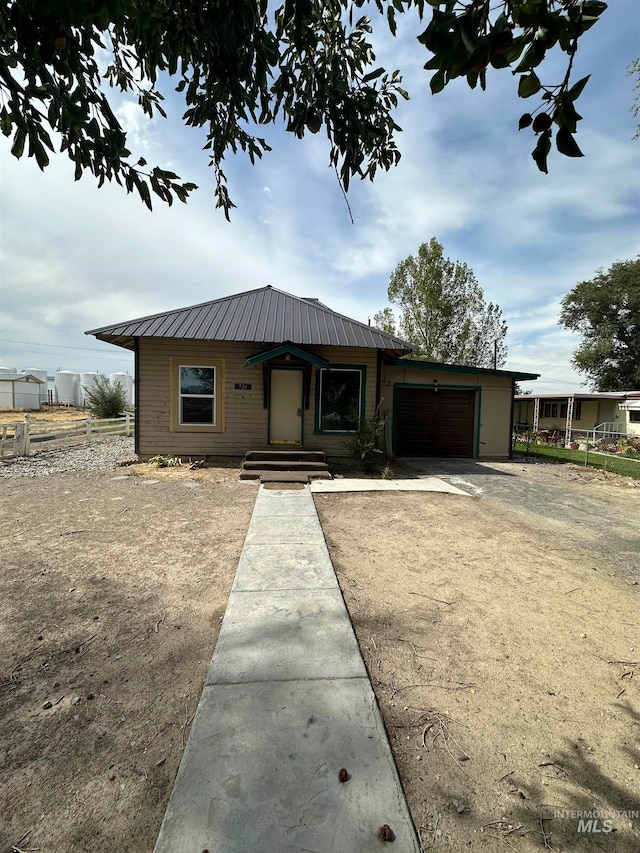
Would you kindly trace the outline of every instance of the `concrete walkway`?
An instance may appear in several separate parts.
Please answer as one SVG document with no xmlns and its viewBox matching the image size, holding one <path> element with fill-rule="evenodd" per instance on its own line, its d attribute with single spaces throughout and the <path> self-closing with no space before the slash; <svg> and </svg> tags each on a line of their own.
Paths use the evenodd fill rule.
<svg viewBox="0 0 640 853">
<path fill-rule="evenodd" d="M 419 848 L 377 706 L 330 560 L 309 487 L 298 491 L 260 489 L 211 665 L 154 853 L 275 853 L 368 853 L 389 846 L 378 837 L 381 826 L 390 825 L 395 837 L 394 852 L 418 853 Z M 338 780 L 342 767 L 348 771 L 348 782 Z"/>
</svg>

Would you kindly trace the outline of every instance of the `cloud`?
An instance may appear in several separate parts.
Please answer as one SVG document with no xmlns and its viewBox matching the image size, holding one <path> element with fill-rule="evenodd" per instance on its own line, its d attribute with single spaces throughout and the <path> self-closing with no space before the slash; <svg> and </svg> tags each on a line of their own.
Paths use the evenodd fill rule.
<svg viewBox="0 0 640 853">
<path fill-rule="evenodd" d="M 400 165 L 388 173 L 379 172 L 374 183 L 353 180 L 348 198 L 354 224 L 328 159 L 328 141 L 321 133 L 297 141 L 274 126 L 263 130 L 274 150 L 252 167 L 242 155 L 224 161 L 231 194 L 238 206 L 229 225 L 214 207 L 213 174 L 203 147 L 204 132 L 181 126 L 181 100 L 167 89 L 168 120 L 148 121 L 130 98 L 113 102 L 128 132 L 131 150 L 201 186 L 186 206 L 177 202 L 169 209 L 158 200 L 151 215 L 137 198 L 114 185 L 98 189 L 90 174 L 75 184 L 72 164 L 57 157 L 43 175 L 31 160 L 14 161 L 5 143 L 0 148 L 3 189 L 2 227 L 0 246 L 3 282 L 1 335 L 5 339 L 37 342 L 40 349 L 0 342 L 0 363 L 60 365 L 56 352 L 67 353 L 69 369 L 94 369 L 97 359 L 131 359 L 128 354 L 83 335 L 86 329 L 270 284 L 300 295 L 318 297 L 334 309 L 364 322 L 385 304 L 389 276 L 397 264 L 435 234 L 449 256 L 472 266 L 488 300 L 499 303 L 509 326 L 509 366 L 542 373 L 552 388 L 556 382 L 581 383 L 570 362 L 577 338 L 556 325 L 560 300 L 576 282 L 591 277 L 597 268 L 637 254 L 640 207 L 636 193 L 638 144 L 633 142 L 632 81 L 625 77 L 627 57 L 637 49 L 627 21 L 634 8 L 625 0 L 609 9 L 576 61 L 576 76 L 591 68 L 595 73 L 585 92 L 585 119 L 578 138 L 587 156 L 574 162 L 553 153 L 548 177 L 539 173 L 530 157 L 534 137 L 516 130 L 523 103 L 516 97 L 513 75 L 492 73 L 487 93 L 472 92 L 458 80 L 436 97 L 429 95 L 424 50 L 414 39 L 420 27 L 410 15 L 402 16 L 398 39 L 380 38 L 375 50 L 381 65 L 402 68 L 412 98 L 398 109 Z M 93 348 L 94 352 L 52 349 L 58 346 Z"/>
</svg>

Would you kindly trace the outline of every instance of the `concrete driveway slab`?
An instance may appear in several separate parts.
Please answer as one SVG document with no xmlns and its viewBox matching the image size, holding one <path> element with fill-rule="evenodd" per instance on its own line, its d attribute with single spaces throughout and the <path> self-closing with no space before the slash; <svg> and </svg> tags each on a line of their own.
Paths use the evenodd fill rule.
<svg viewBox="0 0 640 853">
<path fill-rule="evenodd" d="M 391 849 L 404 853 L 417 853 L 418 848 L 375 699 L 367 678 L 334 681 L 248 684 L 206 687 L 202 696 L 155 853 L 202 853 L 285 853 L 292 850 L 319 853 L 370 853 L 388 846 L 378 838 L 379 827 L 388 823 L 397 837 Z M 350 779 L 341 784 L 337 776 L 341 768 L 347 769 Z"/>
<path fill-rule="evenodd" d="M 462 490 L 453 485 L 435 477 L 416 478 L 409 479 L 367 479 L 347 478 L 328 481 L 316 481 L 310 484 L 311 491 L 315 493 L 342 492 L 390 491 L 413 491 L 446 493 L 467 496 L 468 492 Z"/>
</svg>

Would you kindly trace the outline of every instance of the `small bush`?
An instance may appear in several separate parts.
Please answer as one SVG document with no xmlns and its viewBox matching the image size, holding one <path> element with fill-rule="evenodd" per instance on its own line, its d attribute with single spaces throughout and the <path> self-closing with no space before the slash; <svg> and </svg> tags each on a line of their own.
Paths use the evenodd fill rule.
<svg viewBox="0 0 640 853">
<path fill-rule="evenodd" d="M 156 455 L 148 460 L 148 464 L 153 465 L 158 468 L 179 467 L 182 465 L 182 459 L 173 455 Z"/>
<path fill-rule="evenodd" d="M 105 374 L 99 374 L 95 376 L 93 388 L 84 387 L 85 399 L 85 404 L 92 415 L 100 419 L 105 419 L 118 417 L 124 413 L 128 406 L 126 393 L 122 385 L 119 381 L 112 382 Z"/>
<path fill-rule="evenodd" d="M 383 456 L 383 451 L 377 446 L 384 431 L 385 420 L 379 416 L 379 406 L 374 415 L 361 421 L 357 431 L 345 438 L 343 444 L 348 454 L 354 462 L 356 467 L 368 473 L 373 472 Z"/>
</svg>

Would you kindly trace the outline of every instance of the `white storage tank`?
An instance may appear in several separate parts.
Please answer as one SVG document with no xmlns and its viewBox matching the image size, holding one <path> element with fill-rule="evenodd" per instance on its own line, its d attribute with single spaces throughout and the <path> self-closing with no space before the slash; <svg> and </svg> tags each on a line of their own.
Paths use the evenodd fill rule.
<svg viewBox="0 0 640 853">
<path fill-rule="evenodd" d="M 77 408 L 81 403 L 80 373 L 64 370 L 58 370 L 55 375 L 56 401 L 58 405 L 70 405 Z"/>
<path fill-rule="evenodd" d="M 86 396 L 86 390 L 92 391 L 96 386 L 96 378 L 99 374 L 95 372 L 80 373 L 80 379 L 82 402 L 85 407 L 89 404 Z"/>
<path fill-rule="evenodd" d="M 42 380 L 42 385 L 40 386 L 39 397 L 40 404 L 46 404 L 48 400 L 47 373 L 46 369 L 34 368 L 23 368 L 22 373 L 24 375 L 30 374 Z"/>
<path fill-rule="evenodd" d="M 4 367 L 0 367 L 0 374 L 16 374 L 17 372 L 18 371 L 14 368 Z"/>
<path fill-rule="evenodd" d="M 129 405 L 133 404 L 133 377 L 125 373 L 111 373 L 110 377 L 111 383 L 119 382 L 124 390 L 127 403 Z"/>
</svg>

